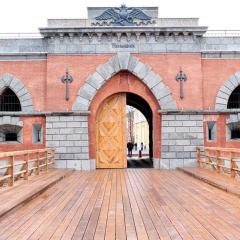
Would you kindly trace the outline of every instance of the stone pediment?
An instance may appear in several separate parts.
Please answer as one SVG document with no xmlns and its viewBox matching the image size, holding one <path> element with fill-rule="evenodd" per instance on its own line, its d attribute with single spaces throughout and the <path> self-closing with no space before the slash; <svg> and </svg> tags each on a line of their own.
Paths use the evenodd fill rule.
<svg viewBox="0 0 240 240">
<path fill-rule="evenodd" d="M 90 43 L 95 36 L 100 42 L 106 35 L 109 42 L 116 37 L 119 42 L 123 34 L 127 36 L 127 41 L 129 41 L 132 35 L 138 41 L 141 35 L 145 35 L 147 40 L 148 40 L 151 35 L 155 35 L 156 41 L 161 37 L 202 36 L 207 31 L 207 27 L 203 26 L 199 26 L 198 18 L 158 18 L 158 7 L 127 7 L 123 5 L 120 7 L 96 7 L 88 8 L 88 19 L 49 19 L 47 28 L 40 28 L 40 33 L 46 38 L 58 38 L 62 39 L 66 37 L 70 37 L 70 40 L 77 37 L 80 41 L 86 36 L 88 39 Z"/>
</svg>

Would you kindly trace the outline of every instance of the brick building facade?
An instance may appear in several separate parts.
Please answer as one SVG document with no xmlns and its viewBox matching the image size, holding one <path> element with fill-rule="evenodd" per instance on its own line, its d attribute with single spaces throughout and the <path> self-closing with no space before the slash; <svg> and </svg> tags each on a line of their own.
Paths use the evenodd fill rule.
<svg viewBox="0 0 240 240">
<path fill-rule="evenodd" d="M 0 151 L 5 151 L 49 147 L 56 147 L 57 166 L 80 169 L 96 169 L 96 121 L 97 112 L 103 101 L 111 95 L 122 92 L 129 94 L 134 94 L 147 103 L 152 112 L 151 121 L 152 154 L 155 168 L 165 168 L 170 169 L 180 166 L 192 166 L 195 161 L 196 145 L 228 147 L 240 147 L 240 97 L 240 36 L 207 36 L 207 27 L 198 25 L 198 19 L 168 19 L 158 18 L 158 8 L 136 8 L 149 17 L 127 23 L 117 24 L 115 19 L 106 21 L 99 18 L 109 8 L 88 8 L 88 19 L 49 19 L 47 28 L 40 28 L 41 38 L 11 38 L 0 39 L 0 92 L 1 96 L 0 129 Z M 67 68 L 73 80 L 69 85 L 69 99 L 66 101 L 66 84 L 60 80 L 65 74 Z M 175 80 L 181 69 L 188 79 L 182 82 L 184 96 L 180 97 L 180 82 Z M 13 107 L 18 105 L 18 101 L 21 107 L 20 111 Z M 18 100 L 12 100 L 13 94 Z"/>
</svg>

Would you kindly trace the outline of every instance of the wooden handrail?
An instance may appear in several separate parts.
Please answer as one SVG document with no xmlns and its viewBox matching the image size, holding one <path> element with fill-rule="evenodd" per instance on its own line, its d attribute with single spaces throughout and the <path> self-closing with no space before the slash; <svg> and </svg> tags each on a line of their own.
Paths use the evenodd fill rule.
<svg viewBox="0 0 240 240">
<path fill-rule="evenodd" d="M 0 154 L 0 158 L 8 157 L 13 156 L 19 155 L 23 155 L 27 153 L 29 154 L 34 153 L 38 153 L 36 152 L 41 153 L 46 152 L 48 150 L 55 149 L 53 148 L 46 148 L 44 149 L 27 150 L 18 151 L 8 152 L 1 152 Z"/>
<path fill-rule="evenodd" d="M 223 173 L 230 174 L 232 178 L 235 178 L 237 174 L 240 175 L 240 169 L 237 163 L 240 162 L 240 149 L 235 148 L 231 148 L 209 147 L 198 147 L 196 148 L 197 152 L 197 165 L 200 167 L 211 168 L 211 169 L 216 171 L 219 173 Z"/>
<path fill-rule="evenodd" d="M 236 148 L 228 148 L 214 147 L 204 147 L 205 150 L 214 150 L 212 151 L 217 150 L 224 152 L 231 152 L 240 153 L 240 149 Z"/>
<path fill-rule="evenodd" d="M 6 169 L 6 172 L 4 176 L 0 176 L 0 187 L 6 179 L 8 180 L 8 184 L 9 186 L 13 186 L 15 181 L 17 180 L 16 176 L 19 176 L 18 177 L 23 175 L 24 179 L 24 180 L 28 180 L 29 174 L 30 176 L 33 172 L 38 175 L 41 171 L 48 171 L 49 165 L 50 165 L 54 164 L 55 160 L 55 149 L 53 148 L 47 148 L 43 149 L 27 150 L 22 151 L 4 152 L 0 153 L 0 159 L 7 158 L 8 162 L 4 165 L 0 165 L 0 169 Z M 20 170 L 16 171 L 15 170 L 16 165 L 17 166 L 22 166 Z M 23 161 L 20 163 L 15 161 Z"/>
</svg>

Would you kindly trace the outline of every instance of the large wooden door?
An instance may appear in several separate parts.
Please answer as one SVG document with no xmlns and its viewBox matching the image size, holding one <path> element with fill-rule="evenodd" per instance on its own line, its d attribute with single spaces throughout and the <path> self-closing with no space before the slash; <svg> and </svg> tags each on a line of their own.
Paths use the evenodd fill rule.
<svg viewBox="0 0 240 240">
<path fill-rule="evenodd" d="M 126 93 L 121 93 L 119 94 L 115 94 L 107 98 L 101 105 L 98 111 L 96 121 L 96 145 L 96 168 L 127 168 L 126 143 Z"/>
</svg>

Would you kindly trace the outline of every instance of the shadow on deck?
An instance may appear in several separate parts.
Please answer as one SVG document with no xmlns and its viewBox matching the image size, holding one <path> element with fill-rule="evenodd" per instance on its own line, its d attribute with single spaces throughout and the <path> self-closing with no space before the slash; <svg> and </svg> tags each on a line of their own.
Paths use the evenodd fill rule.
<svg viewBox="0 0 240 240">
<path fill-rule="evenodd" d="M 152 159 L 148 158 L 140 158 L 142 159 L 136 158 L 128 158 L 127 163 L 127 167 L 130 168 L 153 168 L 153 163 Z"/>
</svg>

